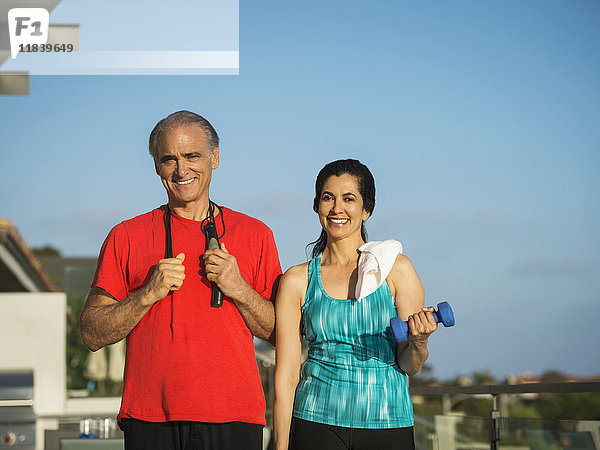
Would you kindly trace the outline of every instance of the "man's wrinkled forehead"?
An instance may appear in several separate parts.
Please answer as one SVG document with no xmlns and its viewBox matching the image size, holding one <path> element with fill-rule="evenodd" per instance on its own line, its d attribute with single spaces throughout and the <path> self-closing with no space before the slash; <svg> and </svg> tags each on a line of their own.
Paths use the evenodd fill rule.
<svg viewBox="0 0 600 450">
<path fill-rule="evenodd" d="M 177 141 L 183 145 L 191 148 L 195 148 L 196 151 L 203 151 L 207 150 L 211 155 L 215 149 L 210 147 L 210 143 L 206 133 L 201 127 L 193 124 L 177 125 L 171 129 L 164 132 L 158 137 L 157 143 L 158 157 L 162 154 L 171 151 L 165 147 L 165 141 L 173 135 L 177 135 Z"/>
</svg>

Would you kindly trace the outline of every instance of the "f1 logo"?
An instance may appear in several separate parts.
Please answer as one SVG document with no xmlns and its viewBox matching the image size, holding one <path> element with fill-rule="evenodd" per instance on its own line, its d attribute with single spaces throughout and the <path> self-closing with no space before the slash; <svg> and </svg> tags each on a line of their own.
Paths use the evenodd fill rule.
<svg viewBox="0 0 600 450">
<path fill-rule="evenodd" d="M 22 48 L 26 45 L 45 45 L 48 39 L 49 15 L 48 9 L 40 8 L 13 8 L 8 11 L 8 21 L 10 37 L 11 51 L 11 58 L 15 59 Z"/>
</svg>

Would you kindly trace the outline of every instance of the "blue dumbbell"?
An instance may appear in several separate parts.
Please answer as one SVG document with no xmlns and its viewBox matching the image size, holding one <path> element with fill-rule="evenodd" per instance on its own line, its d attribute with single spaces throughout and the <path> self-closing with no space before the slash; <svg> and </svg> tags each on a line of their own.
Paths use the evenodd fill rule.
<svg viewBox="0 0 600 450">
<path fill-rule="evenodd" d="M 453 311 L 448 302 L 444 301 L 437 305 L 437 311 L 432 312 L 436 323 L 441 323 L 446 327 L 454 326 L 455 320 Z M 393 317 L 390 321 L 390 325 L 395 338 L 398 343 L 406 341 L 409 329 L 408 322 L 402 321 L 400 317 Z"/>
</svg>

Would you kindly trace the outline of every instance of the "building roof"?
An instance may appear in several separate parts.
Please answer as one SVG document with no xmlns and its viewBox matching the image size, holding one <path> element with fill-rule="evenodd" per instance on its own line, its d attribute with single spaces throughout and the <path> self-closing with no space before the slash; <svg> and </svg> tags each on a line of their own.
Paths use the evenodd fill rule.
<svg viewBox="0 0 600 450">
<path fill-rule="evenodd" d="M 0 292 L 55 292 L 57 290 L 44 270 L 41 264 L 19 233 L 16 227 L 10 220 L 0 218 Z"/>
</svg>

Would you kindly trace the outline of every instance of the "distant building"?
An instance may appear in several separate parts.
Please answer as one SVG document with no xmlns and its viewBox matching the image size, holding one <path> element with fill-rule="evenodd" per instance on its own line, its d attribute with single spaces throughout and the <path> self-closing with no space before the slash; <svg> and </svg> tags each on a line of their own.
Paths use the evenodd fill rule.
<svg viewBox="0 0 600 450">
<path fill-rule="evenodd" d="M 40 255 L 38 258 L 46 272 L 58 290 L 71 294 L 86 296 L 88 295 L 95 271 L 97 263 L 97 258 L 74 258 L 58 256 L 45 256 Z"/>
<path fill-rule="evenodd" d="M 57 288 L 52 282 L 47 274 L 44 270 L 42 265 L 27 245 L 12 222 L 7 219 L 0 219 L 0 292 L 56 292 Z"/>
<path fill-rule="evenodd" d="M 545 382 L 585 382 L 600 381 L 600 373 L 592 375 L 584 376 L 568 374 L 566 373 L 556 372 L 555 379 L 549 379 L 543 375 L 537 375 L 530 372 L 526 372 L 518 375 L 512 375 L 507 377 L 506 384 L 525 384 Z"/>
</svg>

